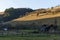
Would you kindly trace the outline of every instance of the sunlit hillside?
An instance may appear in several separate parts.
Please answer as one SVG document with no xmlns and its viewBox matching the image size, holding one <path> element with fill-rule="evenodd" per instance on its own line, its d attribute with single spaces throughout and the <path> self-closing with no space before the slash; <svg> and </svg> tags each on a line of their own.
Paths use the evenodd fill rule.
<svg viewBox="0 0 60 40">
<path fill-rule="evenodd" d="M 24 16 L 24 17 L 13 20 L 14 21 L 26 21 L 35 20 L 48 18 L 60 17 L 60 5 L 59 7 L 55 7 L 47 9 L 39 10 L 32 12 L 28 15 Z"/>
<path fill-rule="evenodd" d="M 0 12 L 0 15 L 3 15 L 4 13 L 5 12 Z"/>
<path fill-rule="evenodd" d="M 32 12 L 28 13 L 28 15 L 23 15 L 25 16 L 15 19 L 14 19 L 10 21 L 2 23 L 2 24 L 7 26 L 7 28 L 10 24 L 11 27 L 15 27 L 20 26 L 18 27 L 23 26 L 28 27 L 26 26 L 35 27 L 33 26 L 37 27 L 38 26 L 39 27 L 45 24 L 50 25 L 51 24 L 55 25 L 56 23 L 59 27 L 60 25 L 60 7 L 51 7 L 53 8 L 43 9 L 38 9 Z M 58 22 L 55 22 L 56 21 Z"/>
</svg>

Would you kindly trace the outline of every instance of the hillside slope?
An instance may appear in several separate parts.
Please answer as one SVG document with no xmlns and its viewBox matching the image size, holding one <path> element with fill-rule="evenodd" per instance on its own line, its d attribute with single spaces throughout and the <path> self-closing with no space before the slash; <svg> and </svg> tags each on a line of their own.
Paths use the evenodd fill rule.
<svg viewBox="0 0 60 40">
<path fill-rule="evenodd" d="M 40 9 L 36 11 L 32 12 L 28 15 L 21 18 L 19 18 L 12 21 L 28 21 L 33 20 L 44 19 L 49 18 L 60 17 L 60 6 L 59 6 L 57 7 L 56 7 L 48 9 Z"/>
<path fill-rule="evenodd" d="M 40 14 L 38 17 L 37 14 L 31 14 L 27 16 L 25 16 L 21 18 L 16 19 L 13 21 L 28 21 L 41 19 L 52 18 L 56 17 L 60 17 L 60 13 L 56 13 L 58 14 Z"/>
<path fill-rule="evenodd" d="M 48 9 L 40 9 L 33 12 L 30 12 L 29 15 L 26 15 L 20 18 L 14 19 L 14 20 L 3 23 L 3 27 L 30 27 L 31 28 L 40 27 L 45 24 L 48 25 L 52 24 L 53 25 L 57 25 L 59 28 L 60 30 L 60 9 L 59 11 L 60 7 L 58 8 L 56 8 L 50 9 L 52 8 Z"/>
<path fill-rule="evenodd" d="M 0 12 L 0 15 L 3 15 L 4 13 L 5 12 Z"/>
</svg>

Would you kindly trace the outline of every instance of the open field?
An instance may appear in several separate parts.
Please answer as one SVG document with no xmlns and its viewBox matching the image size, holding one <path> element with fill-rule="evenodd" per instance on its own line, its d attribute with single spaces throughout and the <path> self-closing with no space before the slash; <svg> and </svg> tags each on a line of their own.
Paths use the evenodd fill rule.
<svg viewBox="0 0 60 40">
<path fill-rule="evenodd" d="M 21 30 L 20 33 L 19 31 L 17 35 L 16 32 L 17 31 L 8 31 L 10 32 L 6 31 L 8 32 L 3 32 L 3 34 L 0 34 L 0 40 L 60 40 L 60 34 L 54 34 L 42 33 L 31 33 L 35 30 Z M 36 29 L 35 31 L 37 31 Z M 22 33 L 21 34 L 21 32 L 22 32 Z"/>
<path fill-rule="evenodd" d="M 36 37 L 38 36 L 32 37 L 26 37 L 14 36 L 0 36 L 0 40 L 60 40 L 60 36 L 54 35 L 50 35 L 52 36 L 46 35 L 48 36 L 42 36 Z"/>
</svg>

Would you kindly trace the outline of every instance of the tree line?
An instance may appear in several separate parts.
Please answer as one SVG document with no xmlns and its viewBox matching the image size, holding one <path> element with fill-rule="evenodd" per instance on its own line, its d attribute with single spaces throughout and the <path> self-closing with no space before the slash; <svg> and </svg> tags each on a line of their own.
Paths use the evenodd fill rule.
<svg viewBox="0 0 60 40">
<path fill-rule="evenodd" d="M 10 21 L 17 18 L 27 15 L 28 13 L 33 11 L 33 9 L 29 8 L 16 8 L 10 7 L 12 8 L 9 8 L 5 10 L 3 15 L 1 16 L 0 20 L 5 22 Z"/>
</svg>

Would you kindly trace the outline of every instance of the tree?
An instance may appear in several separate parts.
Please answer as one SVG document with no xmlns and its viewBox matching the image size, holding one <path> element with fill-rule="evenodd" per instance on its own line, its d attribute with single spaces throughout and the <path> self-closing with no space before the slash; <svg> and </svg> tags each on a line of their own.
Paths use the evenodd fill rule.
<svg viewBox="0 0 60 40">
<path fill-rule="evenodd" d="M 21 16 L 22 14 L 22 16 L 26 15 L 27 11 L 28 13 L 34 11 L 32 9 L 28 8 L 15 8 L 11 7 L 11 8 L 6 9 L 4 13 L 5 13 L 4 16 L 4 21 L 9 21 L 17 18 Z"/>
</svg>

